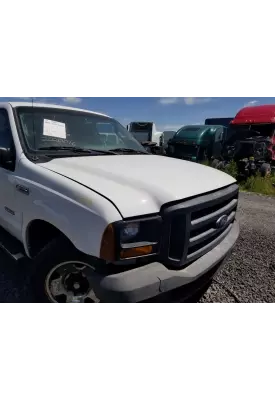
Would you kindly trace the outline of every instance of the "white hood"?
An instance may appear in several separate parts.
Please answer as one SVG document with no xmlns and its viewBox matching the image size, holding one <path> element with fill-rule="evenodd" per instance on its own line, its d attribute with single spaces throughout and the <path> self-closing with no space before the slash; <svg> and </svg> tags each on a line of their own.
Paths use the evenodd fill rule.
<svg viewBox="0 0 275 400">
<path fill-rule="evenodd" d="M 120 211 L 123 217 L 128 217 L 158 212 L 163 204 L 201 194 L 224 187 L 235 182 L 234 178 L 215 169 L 191 162 L 161 156 L 149 155 L 106 155 L 102 156 L 76 157 L 54 159 L 47 163 L 40 164 L 40 166 L 68 177 L 92 189 L 110 199 Z"/>
</svg>

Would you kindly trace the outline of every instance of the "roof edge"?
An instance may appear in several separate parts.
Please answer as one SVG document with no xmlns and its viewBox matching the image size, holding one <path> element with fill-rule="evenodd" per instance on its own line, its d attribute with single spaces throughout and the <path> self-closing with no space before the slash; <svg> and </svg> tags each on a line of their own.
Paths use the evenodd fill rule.
<svg viewBox="0 0 275 400">
<path fill-rule="evenodd" d="M 0 102 L 0 107 L 4 105 L 9 105 L 13 108 L 20 107 L 32 107 L 39 108 L 37 107 L 50 108 L 62 109 L 67 110 L 84 112 L 92 114 L 106 117 L 111 118 L 111 117 L 105 114 L 97 112 L 87 109 L 83 109 L 74 107 L 70 107 L 66 106 L 53 104 L 49 103 L 23 102 L 14 102 L 10 101 L 12 102 Z"/>
</svg>

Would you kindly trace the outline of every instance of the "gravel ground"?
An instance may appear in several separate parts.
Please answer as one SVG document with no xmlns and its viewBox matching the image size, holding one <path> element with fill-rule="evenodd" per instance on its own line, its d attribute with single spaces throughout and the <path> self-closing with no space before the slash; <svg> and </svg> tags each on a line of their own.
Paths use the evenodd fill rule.
<svg viewBox="0 0 275 400">
<path fill-rule="evenodd" d="M 239 216 L 241 227 L 241 234 L 235 249 L 230 257 L 224 267 L 215 278 L 215 280 L 200 302 L 275 302 L 275 199 L 259 195 L 244 193 L 240 193 Z M 4 254 L 0 251 L 0 302 L 31 302 L 32 300 L 28 279 L 24 268 L 21 268 L 14 263 Z"/>
<path fill-rule="evenodd" d="M 240 193 L 240 199 L 238 212 L 241 230 L 240 236 L 233 252 L 231 256 L 223 268 L 215 278 L 219 283 L 214 282 L 200 302 L 275 302 L 275 199 L 273 198 L 254 194 Z"/>
</svg>

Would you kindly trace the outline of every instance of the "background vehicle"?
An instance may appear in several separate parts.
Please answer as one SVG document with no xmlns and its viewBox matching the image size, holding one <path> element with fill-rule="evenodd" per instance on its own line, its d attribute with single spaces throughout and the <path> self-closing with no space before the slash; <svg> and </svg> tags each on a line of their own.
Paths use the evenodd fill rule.
<svg viewBox="0 0 275 400">
<path fill-rule="evenodd" d="M 162 153 L 164 142 L 164 137 L 163 132 L 157 131 L 155 123 L 151 122 L 141 122 L 135 121 L 137 122 L 132 122 L 127 125 L 127 130 L 133 134 L 133 135 L 141 144 L 154 153 Z"/>
<path fill-rule="evenodd" d="M 110 146 L 115 145 L 113 146 L 118 146 L 121 142 L 118 135 L 113 131 L 112 130 L 112 126 L 109 125 L 111 124 L 102 123 L 98 123 L 97 126 L 98 133 L 101 135 L 103 143 L 106 145 L 104 146 Z"/>
<path fill-rule="evenodd" d="M 168 146 L 166 153 L 168 156 L 196 162 L 200 162 L 209 161 L 214 158 L 220 158 L 223 146 L 224 138 L 227 131 L 225 127 L 217 125 L 188 125 L 177 131 L 173 138 L 168 141 Z"/>
<path fill-rule="evenodd" d="M 275 105 L 263 105 L 261 106 L 245 107 L 238 112 L 230 124 L 230 128 L 232 132 L 231 139 L 231 148 L 230 153 L 232 158 L 238 163 L 238 167 L 241 174 L 248 176 L 255 173 L 256 171 L 260 171 L 263 176 L 270 174 L 271 170 L 275 165 Z"/>
<path fill-rule="evenodd" d="M 238 186 L 232 177 L 212 168 L 166 157 L 156 157 L 146 152 L 140 143 L 117 121 L 105 115 L 77 109 L 46 104 L 16 103 L 0 103 L 0 245 L 15 261 L 30 260 L 20 268 L 28 268 L 33 285 L 36 301 L 51 302 L 136 302 L 145 301 L 181 288 L 181 298 L 186 298 L 203 289 L 221 266 L 232 249 L 239 235 L 239 225 L 235 218 L 238 202 Z"/>
<path fill-rule="evenodd" d="M 163 150 L 164 150 L 163 152 L 165 155 L 168 147 L 168 144 L 169 140 L 173 138 L 176 133 L 176 131 L 163 131 Z"/>
<path fill-rule="evenodd" d="M 233 119 L 233 117 L 225 117 L 227 118 L 221 117 L 223 118 L 207 118 L 205 121 L 205 125 L 220 125 L 225 127 L 228 128 L 230 127 L 230 123 Z"/>
</svg>

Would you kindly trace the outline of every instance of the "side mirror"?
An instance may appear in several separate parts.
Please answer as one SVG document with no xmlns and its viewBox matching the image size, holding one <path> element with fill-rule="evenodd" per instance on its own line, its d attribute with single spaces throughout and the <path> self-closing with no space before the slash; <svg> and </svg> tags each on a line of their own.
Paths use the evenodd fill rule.
<svg viewBox="0 0 275 400">
<path fill-rule="evenodd" d="M 0 166 L 6 166 L 12 163 L 13 161 L 13 153 L 11 149 L 9 148 L 0 148 Z"/>
</svg>

